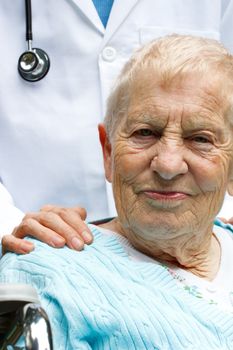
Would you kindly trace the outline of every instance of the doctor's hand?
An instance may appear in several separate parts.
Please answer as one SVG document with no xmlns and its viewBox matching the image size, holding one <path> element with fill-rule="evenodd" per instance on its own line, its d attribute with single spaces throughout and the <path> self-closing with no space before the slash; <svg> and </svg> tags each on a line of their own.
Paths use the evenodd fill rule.
<svg viewBox="0 0 233 350">
<path fill-rule="evenodd" d="M 233 225 L 233 217 L 232 217 L 229 219 L 228 220 L 222 217 L 219 217 L 220 220 L 226 224 L 228 223 L 232 225 Z"/>
<path fill-rule="evenodd" d="M 24 254 L 28 253 L 34 249 L 33 243 L 22 239 L 26 236 L 32 236 L 44 242 L 53 247 L 60 248 L 66 245 L 71 248 L 79 251 L 83 249 L 84 245 L 92 243 L 93 237 L 91 232 L 84 221 L 86 217 L 86 209 L 79 207 L 65 208 L 52 205 L 46 205 L 38 212 L 26 214 L 19 226 L 14 229 L 11 235 L 5 235 L 2 239 L 2 247 L 3 254 L 8 251 L 11 251 L 20 254 Z"/>
</svg>

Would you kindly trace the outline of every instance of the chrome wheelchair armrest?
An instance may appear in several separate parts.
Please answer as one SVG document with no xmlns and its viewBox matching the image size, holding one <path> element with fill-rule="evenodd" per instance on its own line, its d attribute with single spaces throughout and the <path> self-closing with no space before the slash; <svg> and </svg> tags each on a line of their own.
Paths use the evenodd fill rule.
<svg viewBox="0 0 233 350">
<path fill-rule="evenodd" d="M 32 287 L 23 285 L 7 285 L 1 284 L 0 289 L 0 350 L 53 350 L 51 327 L 47 315 L 40 305 L 36 292 Z"/>
<path fill-rule="evenodd" d="M 47 315 L 40 305 L 36 304 L 29 303 L 24 306 L 17 311 L 16 316 L 12 325 L 0 345 L 0 350 L 53 350 L 52 335 L 49 321 Z"/>
</svg>

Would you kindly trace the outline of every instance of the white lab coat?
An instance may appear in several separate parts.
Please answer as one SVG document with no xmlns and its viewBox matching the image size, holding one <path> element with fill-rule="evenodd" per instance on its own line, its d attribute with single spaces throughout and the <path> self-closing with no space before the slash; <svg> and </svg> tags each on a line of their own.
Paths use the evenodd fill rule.
<svg viewBox="0 0 233 350">
<path fill-rule="evenodd" d="M 106 31 L 91 0 L 32 0 L 34 47 L 40 47 L 50 55 L 51 67 L 47 76 L 41 81 L 34 83 L 24 81 L 17 72 L 17 59 L 26 48 L 25 37 L 24 0 L 0 0 L 0 178 L 2 183 L 12 196 L 16 207 L 24 211 L 38 210 L 43 204 L 50 203 L 68 206 L 80 204 L 86 208 L 90 219 L 105 217 L 113 214 L 114 208 L 110 190 L 105 181 L 102 163 L 102 157 L 97 134 L 97 124 L 103 120 L 106 97 L 113 81 L 133 51 L 152 39 L 174 32 L 191 34 L 219 39 L 233 52 L 233 0 L 115 0 L 113 5 Z M 0 233 L 8 232 L 19 220 L 19 211 L 15 209 L 10 202 L 5 206 L 6 197 L 0 194 L 1 207 L 6 208 L 7 214 L 1 209 Z M 11 218 L 9 225 L 1 226 L 6 216 Z"/>
</svg>

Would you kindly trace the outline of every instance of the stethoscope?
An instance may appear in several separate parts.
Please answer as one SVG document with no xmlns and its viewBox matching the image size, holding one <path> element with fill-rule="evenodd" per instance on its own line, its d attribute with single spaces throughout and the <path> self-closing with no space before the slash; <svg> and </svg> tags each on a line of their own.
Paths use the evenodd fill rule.
<svg viewBox="0 0 233 350">
<path fill-rule="evenodd" d="M 50 61 L 48 56 L 46 52 L 41 49 L 37 48 L 32 48 L 32 42 L 33 38 L 32 31 L 32 17 L 31 4 L 31 0 L 25 0 L 26 20 L 26 39 L 28 46 L 27 51 L 23 52 L 19 58 L 18 63 L 18 70 L 21 77 L 26 80 L 30 82 L 35 82 L 43 79 L 48 72 L 50 65 Z"/>
</svg>

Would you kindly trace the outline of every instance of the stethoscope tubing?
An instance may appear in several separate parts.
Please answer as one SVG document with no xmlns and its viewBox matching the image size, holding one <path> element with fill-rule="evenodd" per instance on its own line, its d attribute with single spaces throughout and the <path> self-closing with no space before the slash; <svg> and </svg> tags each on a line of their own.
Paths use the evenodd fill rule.
<svg viewBox="0 0 233 350">
<path fill-rule="evenodd" d="M 45 51 L 41 49 L 37 48 L 32 48 L 33 35 L 32 30 L 32 11 L 31 0 L 25 0 L 25 20 L 26 28 L 25 35 L 26 33 L 27 50 L 20 55 L 18 62 L 18 71 L 21 77 L 25 80 L 29 82 L 36 82 L 44 78 L 47 74 L 49 70 L 50 66 L 50 62 L 49 57 Z"/>
<path fill-rule="evenodd" d="M 31 41 L 33 40 L 32 27 L 32 15 L 31 4 L 31 0 L 25 0 L 25 6 L 26 28 L 26 41 Z"/>
</svg>

